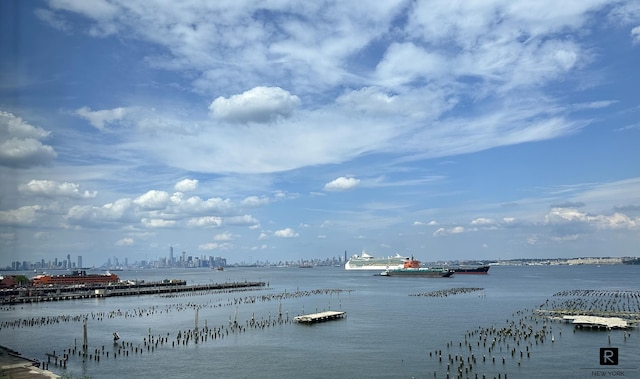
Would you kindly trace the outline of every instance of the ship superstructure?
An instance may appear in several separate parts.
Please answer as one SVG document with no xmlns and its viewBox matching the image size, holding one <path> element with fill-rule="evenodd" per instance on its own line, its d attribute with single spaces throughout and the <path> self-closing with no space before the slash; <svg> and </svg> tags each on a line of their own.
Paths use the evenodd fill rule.
<svg viewBox="0 0 640 379">
<path fill-rule="evenodd" d="M 388 268 L 402 268 L 406 262 L 411 258 L 397 254 L 395 256 L 381 257 L 375 257 L 363 251 L 360 255 L 354 255 L 348 260 L 344 266 L 346 270 L 385 270 Z"/>
</svg>

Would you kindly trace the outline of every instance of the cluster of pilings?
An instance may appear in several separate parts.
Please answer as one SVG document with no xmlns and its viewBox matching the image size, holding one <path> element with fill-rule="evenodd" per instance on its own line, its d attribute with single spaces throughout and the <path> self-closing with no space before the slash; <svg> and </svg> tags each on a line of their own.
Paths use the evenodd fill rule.
<svg viewBox="0 0 640 379">
<path fill-rule="evenodd" d="M 55 362 L 64 362 L 64 368 L 69 358 L 79 358 L 84 362 L 94 361 L 98 362 L 103 358 L 119 359 L 144 354 L 152 353 L 161 348 L 173 348 L 223 339 L 231 334 L 239 334 L 254 330 L 260 330 L 271 327 L 293 323 L 293 317 L 290 317 L 288 311 L 283 312 L 281 303 L 277 313 L 273 315 L 269 312 L 267 316 L 258 318 L 253 313 L 250 318 L 242 322 L 237 320 L 237 307 L 241 304 L 252 304 L 256 302 L 262 302 L 317 295 L 330 295 L 353 291 L 340 289 L 317 289 L 315 290 L 298 290 L 291 292 L 285 291 L 281 293 L 258 296 L 240 296 L 221 302 L 213 304 L 209 302 L 204 304 L 194 302 L 170 304 L 163 307 L 155 306 L 125 310 L 118 309 L 110 312 L 95 312 L 70 318 L 63 315 L 62 319 L 87 322 L 87 320 L 102 321 L 106 318 L 122 317 L 124 318 L 150 316 L 165 312 L 176 311 L 195 310 L 196 317 L 194 328 L 161 333 L 156 335 L 152 334 L 150 328 L 146 337 L 139 343 L 114 340 L 114 349 L 110 351 L 103 345 L 99 348 L 89 348 L 84 342 L 82 349 L 75 346 L 64 351 L 62 357 Z M 236 313 L 234 317 L 229 317 L 228 324 L 223 324 L 213 327 L 209 327 L 206 320 L 204 327 L 198 327 L 198 313 L 202 308 L 214 306 L 231 306 L 236 305 Z M 9 325 L 15 327 L 28 325 L 35 326 L 42 326 L 46 324 L 33 322 L 14 322 Z"/>
<path fill-rule="evenodd" d="M 408 296 L 414 296 L 435 297 L 445 297 L 462 294 L 480 291 L 484 291 L 484 288 L 474 287 L 459 287 L 457 288 L 445 289 L 427 292 L 421 293 L 411 294 Z"/>
<path fill-rule="evenodd" d="M 553 295 L 553 300 L 547 299 L 544 303 L 539 306 L 539 312 L 544 313 L 552 317 L 559 317 L 567 315 L 584 315 L 606 317 L 620 317 L 626 319 L 631 322 L 640 322 L 640 291 L 618 290 L 569 290 L 559 292 Z"/>
<path fill-rule="evenodd" d="M 258 296 L 238 296 L 219 301 L 210 300 L 205 303 L 190 302 L 184 303 L 175 303 L 162 306 L 152 306 L 144 308 L 143 307 L 125 310 L 120 308 L 107 312 L 94 312 L 78 315 L 64 315 L 40 317 L 24 318 L 4 322 L 0 323 L 0 329 L 5 328 L 38 327 L 45 327 L 54 324 L 69 322 L 80 322 L 86 319 L 90 319 L 100 321 L 104 319 L 125 318 L 138 318 L 146 316 L 150 316 L 177 311 L 189 311 L 195 309 L 227 307 L 242 304 L 252 304 L 258 302 L 280 301 L 288 299 L 320 295 L 328 295 L 339 294 L 345 292 L 350 293 L 351 289 L 316 289 L 314 290 L 307 290 L 285 291 L 281 293 L 266 294 Z M 189 297 L 195 294 L 207 295 L 208 292 L 188 293 Z M 232 290 L 226 290 L 222 293 L 236 293 Z M 247 289 L 240 289 L 239 292 L 243 292 Z"/>
<path fill-rule="evenodd" d="M 514 313 L 515 319 L 506 321 L 503 326 L 480 327 L 475 330 L 467 331 L 461 340 L 448 342 L 445 349 L 439 349 L 429 352 L 429 359 L 437 360 L 439 369 L 433 372 L 433 377 L 456 378 L 491 378 L 506 379 L 509 372 L 513 372 L 514 368 L 526 363 L 531 357 L 536 347 L 556 340 L 550 322 L 546 319 L 541 320 L 529 311 L 525 310 Z"/>
</svg>

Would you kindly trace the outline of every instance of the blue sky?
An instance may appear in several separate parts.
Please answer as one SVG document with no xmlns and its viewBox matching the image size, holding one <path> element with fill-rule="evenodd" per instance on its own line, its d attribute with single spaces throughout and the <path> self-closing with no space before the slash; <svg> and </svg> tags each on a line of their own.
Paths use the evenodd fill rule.
<svg viewBox="0 0 640 379">
<path fill-rule="evenodd" d="M 223 256 L 230 262 L 294 260 L 357 253 L 364 249 L 373 255 L 412 254 L 422 260 L 542 258 L 592 256 L 637 256 L 640 243 L 640 3 L 633 1 L 512 1 L 182 1 L 9 1 L 0 2 L 0 176 L 0 264 L 82 255 L 86 265 L 100 265 L 108 259 L 151 260 L 168 256 L 169 246 L 194 256 Z"/>
</svg>

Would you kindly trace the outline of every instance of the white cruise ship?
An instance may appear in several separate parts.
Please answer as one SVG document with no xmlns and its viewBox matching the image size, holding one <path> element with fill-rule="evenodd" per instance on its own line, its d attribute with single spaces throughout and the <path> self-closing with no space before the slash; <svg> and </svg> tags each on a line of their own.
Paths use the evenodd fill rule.
<svg viewBox="0 0 640 379">
<path fill-rule="evenodd" d="M 395 256 L 383 257 L 374 257 L 364 252 L 359 255 L 354 255 L 346 262 L 345 267 L 346 270 L 382 270 L 398 268 L 402 268 L 405 262 L 409 261 L 411 258 L 396 254 Z"/>
</svg>

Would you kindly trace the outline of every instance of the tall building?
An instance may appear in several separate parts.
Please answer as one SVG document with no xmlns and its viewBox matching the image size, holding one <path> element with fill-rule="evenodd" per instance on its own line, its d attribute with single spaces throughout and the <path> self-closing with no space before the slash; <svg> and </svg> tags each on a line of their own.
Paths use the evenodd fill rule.
<svg viewBox="0 0 640 379">
<path fill-rule="evenodd" d="M 174 263 L 173 248 L 174 247 L 170 246 L 169 253 L 169 266 L 173 266 Z"/>
<path fill-rule="evenodd" d="M 77 259 L 77 268 L 79 269 L 83 267 L 82 258 L 82 256 L 78 256 Z"/>
</svg>

